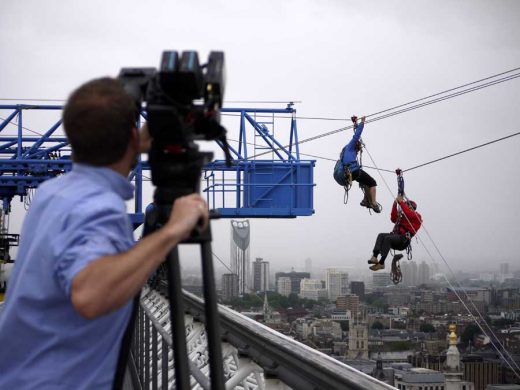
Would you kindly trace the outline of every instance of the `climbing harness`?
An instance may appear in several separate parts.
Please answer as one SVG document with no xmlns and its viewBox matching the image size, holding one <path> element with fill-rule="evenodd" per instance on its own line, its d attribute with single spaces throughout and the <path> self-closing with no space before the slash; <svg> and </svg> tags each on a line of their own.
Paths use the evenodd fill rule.
<svg viewBox="0 0 520 390">
<path fill-rule="evenodd" d="M 396 255 L 394 249 L 394 258 L 392 262 L 391 274 L 391 278 L 394 284 L 398 284 L 402 279 L 402 275 L 399 262 L 399 259 L 395 259 Z M 404 180 L 403 173 L 401 169 L 396 169 L 398 192 L 398 196 L 402 196 L 409 205 L 409 202 L 404 193 Z M 407 245 L 404 249 L 408 260 L 412 260 L 412 251 L 411 240 L 412 236 L 410 232 L 406 232 Z M 400 234 L 399 228 L 403 217 L 403 211 L 398 203 L 398 215 L 392 233 L 396 234 Z"/>
</svg>

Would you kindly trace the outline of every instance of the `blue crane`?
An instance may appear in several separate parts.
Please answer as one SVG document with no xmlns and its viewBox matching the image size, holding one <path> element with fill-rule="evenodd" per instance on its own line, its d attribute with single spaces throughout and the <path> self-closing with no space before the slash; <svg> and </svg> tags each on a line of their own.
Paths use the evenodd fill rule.
<svg viewBox="0 0 520 390">
<path fill-rule="evenodd" d="M 239 121 L 238 140 L 230 140 L 233 165 L 227 166 L 224 160 L 214 160 L 203 168 L 202 189 L 210 208 L 218 211 L 221 217 L 236 218 L 294 218 L 298 216 L 309 216 L 313 214 L 313 190 L 315 185 L 313 176 L 314 160 L 300 160 L 297 126 L 294 105 L 290 103 L 283 109 L 225 108 L 221 110 L 223 115 L 237 116 Z M 44 181 L 69 171 L 72 167 L 70 146 L 61 129 L 61 105 L 45 105 L 18 104 L 14 105 L 0 105 L 0 198 L 2 202 L 1 217 L 10 213 L 12 199 L 18 195 L 23 201 Z M 143 173 L 151 169 L 146 161 L 140 161 L 128 177 L 135 187 L 134 206 L 129 215 L 135 228 L 144 222 L 143 201 Z M 2 218 L 2 235 L 0 239 L 0 246 L 8 251 L 9 245 L 17 245 L 18 236 L 7 234 Z"/>
</svg>

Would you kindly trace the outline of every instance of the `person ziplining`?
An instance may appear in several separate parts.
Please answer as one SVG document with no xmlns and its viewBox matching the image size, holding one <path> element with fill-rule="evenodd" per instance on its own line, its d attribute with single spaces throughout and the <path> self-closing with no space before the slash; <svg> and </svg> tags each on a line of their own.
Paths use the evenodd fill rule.
<svg viewBox="0 0 520 390">
<path fill-rule="evenodd" d="M 360 123 L 358 123 L 358 118 L 352 115 L 351 119 L 354 125 L 354 134 L 352 138 L 343 148 L 340 154 L 340 158 L 335 165 L 333 176 L 337 183 L 345 187 L 346 194 L 346 200 L 348 197 L 348 191 L 353 181 L 357 181 L 364 192 L 364 197 L 360 204 L 362 207 L 366 207 L 377 213 L 381 212 L 381 205 L 377 203 L 376 196 L 376 189 L 377 183 L 371 176 L 362 169 L 362 164 L 358 160 L 358 154 L 361 154 L 363 146 L 361 135 L 363 131 L 365 122 L 365 116 L 361 117 Z"/>
<path fill-rule="evenodd" d="M 418 205 L 414 201 L 406 198 L 404 194 L 404 181 L 402 177 L 402 172 L 399 168 L 396 172 L 398 176 L 398 194 L 393 204 L 391 212 L 391 221 L 395 224 L 391 233 L 379 233 L 376 240 L 373 251 L 373 255 L 368 261 L 369 264 L 373 264 L 369 268 L 373 271 L 381 270 L 385 268 L 385 261 L 390 249 L 401 251 L 407 249 L 410 245 L 411 239 L 417 232 L 422 224 L 422 216 L 416 210 Z M 401 254 L 397 254 L 393 256 L 392 269 L 392 273 L 396 273 L 400 274 L 398 267 L 398 261 L 404 256 Z M 396 279 L 400 282 L 400 275 L 396 275 Z M 379 260 L 378 255 L 382 255 Z"/>
</svg>

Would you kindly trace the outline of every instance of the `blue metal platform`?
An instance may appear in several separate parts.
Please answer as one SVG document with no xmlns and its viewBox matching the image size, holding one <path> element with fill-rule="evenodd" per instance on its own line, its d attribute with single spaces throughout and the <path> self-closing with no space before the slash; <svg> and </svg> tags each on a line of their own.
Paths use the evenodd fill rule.
<svg viewBox="0 0 520 390">
<path fill-rule="evenodd" d="M 239 140 L 231 140 L 232 166 L 227 166 L 223 160 L 212 161 L 203 168 L 202 187 L 210 208 L 218 210 L 221 217 L 273 218 L 290 218 L 313 215 L 314 160 L 300 160 L 299 153 L 295 110 L 290 103 L 285 109 L 225 108 L 221 110 L 223 115 L 236 115 L 239 119 Z M 0 197 L 3 202 L 3 209 L 8 212 L 10 203 L 14 196 L 26 197 L 29 191 L 44 181 L 69 171 L 72 167 L 70 146 L 61 129 L 61 105 L 43 105 L 17 104 L 13 105 L 0 105 Z M 129 215 L 136 227 L 144 221 L 142 198 L 143 171 L 150 170 L 148 163 L 140 161 L 128 177 L 135 187 L 134 210 Z M 37 112 L 44 113 L 45 119 L 31 117 Z M 228 135 L 236 132 L 228 128 Z"/>
</svg>

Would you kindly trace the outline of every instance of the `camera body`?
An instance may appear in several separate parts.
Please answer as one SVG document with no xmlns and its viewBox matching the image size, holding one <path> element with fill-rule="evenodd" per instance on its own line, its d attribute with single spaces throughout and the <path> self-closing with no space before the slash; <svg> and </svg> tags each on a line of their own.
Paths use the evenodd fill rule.
<svg viewBox="0 0 520 390">
<path fill-rule="evenodd" d="M 159 71 L 154 68 L 122 68 L 118 77 L 125 89 L 136 101 L 136 119 L 144 108 L 152 141 L 149 157 L 153 183 L 156 187 L 154 198 L 156 205 L 171 204 L 176 197 L 181 196 L 198 191 L 202 167 L 212 160 L 212 153 L 200 153 L 194 140 L 219 140 L 228 158 L 226 131 L 220 124 L 220 109 L 222 105 L 225 83 L 225 75 L 224 52 L 210 51 L 207 64 L 200 65 L 197 51 L 184 51 L 181 55 L 176 51 L 165 51 L 162 55 Z"/>
</svg>

